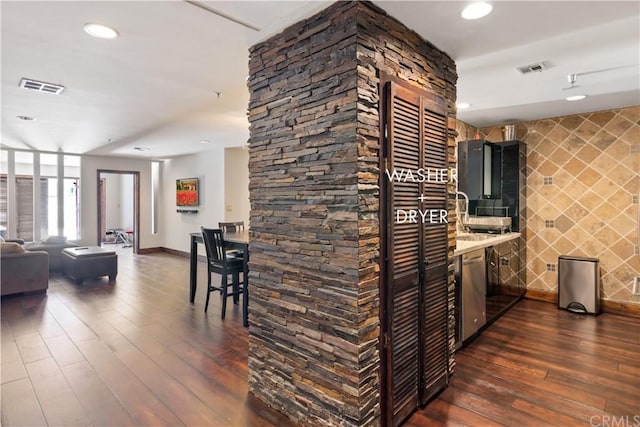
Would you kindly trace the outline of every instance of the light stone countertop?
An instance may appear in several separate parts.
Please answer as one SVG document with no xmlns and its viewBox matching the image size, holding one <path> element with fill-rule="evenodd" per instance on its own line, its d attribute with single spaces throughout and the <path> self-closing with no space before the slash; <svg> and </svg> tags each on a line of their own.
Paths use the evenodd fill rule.
<svg viewBox="0 0 640 427">
<path fill-rule="evenodd" d="M 457 256 L 465 254 L 475 250 L 492 246 L 518 238 L 521 234 L 517 232 L 511 232 L 507 233 L 499 234 L 475 233 L 458 233 L 458 238 L 456 241 L 456 249 L 453 256 Z M 462 240 L 459 238 L 465 236 L 485 236 L 487 237 L 477 241 L 469 240 Z"/>
</svg>

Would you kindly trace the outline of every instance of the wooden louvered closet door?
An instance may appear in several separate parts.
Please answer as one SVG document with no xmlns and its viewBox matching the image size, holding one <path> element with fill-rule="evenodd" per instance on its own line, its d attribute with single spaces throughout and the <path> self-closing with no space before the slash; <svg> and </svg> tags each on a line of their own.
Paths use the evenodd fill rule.
<svg viewBox="0 0 640 427">
<path fill-rule="evenodd" d="M 423 329 L 421 339 L 424 344 L 424 353 L 422 357 L 424 364 L 422 372 L 423 381 L 421 399 L 421 404 L 425 403 L 444 387 L 448 381 L 448 284 L 447 280 L 448 252 L 448 227 L 446 223 L 438 224 L 427 223 L 423 229 L 424 277 L 422 285 L 424 315 L 421 320 Z M 447 169 L 447 121 L 444 109 L 437 109 L 437 104 L 423 101 L 424 168 Z M 439 182 L 425 182 L 422 192 L 423 201 L 422 210 L 447 210 L 447 185 Z"/>
<path fill-rule="evenodd" d="M 441 183 L 394 180 L 390 183 L 384 170 L 384 178 L 381 207 L 383 227 L 386 231 L 382 248 L 385 255 L 383 283 L 383 324 L 384 344 L 383 355 L 386 377 L 383 381 L 385 425 L 398 425 L 420 405 L 424 403 L 446 385 L 448 369 L 447 326 L 447 224 L 423 224 L 419 216 L 417 222 L 396 222 L 396 213 L 401 210 L 447 209 L 446 185 Z M 420 169 L 446 169 L 446 147 L 447 135 L 445 102 L 434 96 L 389 81 L 385 86 L 385 96 L 386 136 L 383 150 L 384 168 L 392 173 L 393 169 L 416 172 Z"/>
</svg>

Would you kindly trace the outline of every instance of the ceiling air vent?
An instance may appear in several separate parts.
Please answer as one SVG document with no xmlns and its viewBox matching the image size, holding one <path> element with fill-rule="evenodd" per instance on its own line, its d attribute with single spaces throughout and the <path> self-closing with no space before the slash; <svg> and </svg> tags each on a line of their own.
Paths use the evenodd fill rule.
<svg viewBox="0 0 640 427">
<path fill-rule="evenodd" d="M 516 68 L 520 73 L 525 74 L 531 73 L 534 72 L 541 72 L 547 68 L 545 63 L 543 62 L 539 62 L 533 64 L 517 67 Z"/>
<path fill-rule="evenodd" d="M 19 85 L 20 87 L 25 89 L 56 94 L 60 94 L 64 90 L 64 86 L 56 84 L 43 82 L 32 79 L 22 78 Z"/>
</svg>

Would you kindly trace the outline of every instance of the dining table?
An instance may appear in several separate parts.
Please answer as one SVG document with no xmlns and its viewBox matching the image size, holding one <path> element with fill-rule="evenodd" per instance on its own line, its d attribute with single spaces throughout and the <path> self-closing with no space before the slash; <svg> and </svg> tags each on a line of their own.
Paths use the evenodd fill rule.
<svg viewBox="0 0 640 427">
<path fill-rule="evenodd" d="M 235 232 L 227 232 L 223 235 L 225 243 L 225 247 L 229 249 L 234 249 L 241 250 L 243 254 L 243 308 L 243 326 L 248 327 L 248 275 L 249 271 L 248 267 L 249 257 L 249 230 L 242 230 Z M 204 241 L 200 232 L 194 232 L 190 234 L 190 291 L 189 295 L 190 303 L 194 303 L 197 285 L 198 246 L 199 243 L 204 245 Z"/>
</svg>

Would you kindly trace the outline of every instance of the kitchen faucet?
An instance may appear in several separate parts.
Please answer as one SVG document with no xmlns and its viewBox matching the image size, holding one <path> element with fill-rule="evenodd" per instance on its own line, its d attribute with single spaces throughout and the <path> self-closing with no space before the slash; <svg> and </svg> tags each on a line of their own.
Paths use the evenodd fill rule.
<svg viewBox="0 0 640 427">
<path fill-rule="evenodd" d="M 465 209 L 463 213 L 462 214 L 462 226 L 461 231 L 466 231 L 466 227 L 463 225 L 468 222 L 469 212 L 469 199 L 466 193 L 465 193 L 461 191 L 457 191 L 456 194 L 456 211 L 458 211 L 458 195 L 462 195 L 464 197 L 465 201 Z M 460 221 L 457 222 L 460 223 Z"/>
</svg>

